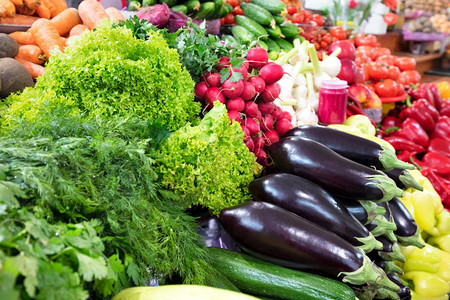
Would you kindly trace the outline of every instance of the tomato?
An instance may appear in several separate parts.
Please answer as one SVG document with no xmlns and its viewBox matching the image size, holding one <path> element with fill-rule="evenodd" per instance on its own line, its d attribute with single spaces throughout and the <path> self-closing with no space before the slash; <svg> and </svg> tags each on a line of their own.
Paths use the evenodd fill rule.
<svg viewBox="0 0 450 300">
<path fill-rule="evenodd" d="M 241 5 L 238 5 L 234 7 L 233 10 L 234 15 L 244 15 L 244 13 L 240 6 Z"/>
<path fill-rule="evenodd" d="M 406 57 L 398 57 L 395 62 L 395 65 L 402 71 L 410 70 L 414 70 L 416 66 L 416 61 L 414 58 Z"/>
<path fill-rule="evenodd" d="M 312 16 L 312 20 L 318 25 L 316 26 L 323 26 L 324 22 L 324 21 L 321 15 L 317 14 L 313 14 Z"/>
<path fill-rule="evenodd" d="M 361 46 L 370 46 L 375 47 L 379 45 L 377 41 L 376 35 L 370 34 L 358 33 L 355 38 L 355 42 L 358 47 Z"/>
<path fill-rule="evenodd" d="M 231 13 L 227 14 L 224 18 L 225 20 L 225 24 L 226 24 L 230 25 L 235 24 L 235 17 L 233 13 Z"/>
<path fill-rule="evenodd" d="M 373 47 L 371 46 L 360 46 L 356 48 L 356 56 L 360 55 L 358 54 L 363 54 L 368 57 L 370 58 L 371 56 L 372 50 L 373 52 Z"/>
<path fill-rule="evenodd" d="M 370 78 L 375 81 L 378 81 L 389 78 L 389 70 L 387 66 L 383 64 L 381 64 L 374 62 L 372 62 L 368 64 L 368 70 Z"/>
<path fill-rule="evenodd" d="M 393 97 L 397 96 L 398 86 L 398 85 L 394 80 L 390 79 L 386 79 L 379 82 L 375 84 L 375 90 L 376 94 L 380 97 Z"/>
<path fill-rule="evenodd" d="M 376 62 L 381 63 L 387 64 L 391 66 L 395 66 L 395 62 L 397 58 L 396 56 L 392 55 L 382 55 L 378 57 L 377 56 Z"/>
<path fill-rule="evenodd" d="M 237 6 L 238 4 L 239 6 L 239 1 L 237 0 L 227 0 L 226 2 L 233 7 Z"/>
<path fill-rule="evenodd" d="M 342 27 L 338 26 L 336 26 L 329 29 L 331 36 L 337 38 L 339 40 L 344 40 L 346 39 L 346 35 L 345 32 Z"/>
<path fill-rule="evenodd" d="M 397 95 L 395 96 L 400 96 L 404 94 L 405 92 L 405 90 L 403 84 L 399 83 L 397 83 Z"/>
<path fill-rule="evenodd" d="M 379 56 L 386 55 L 391 55 L 391 51 L 387 48 L 379 47 L 375 47 L 371 52 L 371 59 L 375 61 Z"/>
<path fill-rule="evenodd" d="M 396 80 L 398 80 L 399 77 L 401 72 L 400 71 L 398 67 L 394 66 L 388 66 L 389 72 L 389 79 Z"/>
<path fill-rule="evenodd" d="M 390 8 L 388 9 L 395 11 L 397 8 L 397 0 L 384 0 L 384 4 L 388 7 Z"/>
<path fill-rule="evenodd" d="M 293 5 L 289 6 L 288 5 L 287 10 L 288 14 L 292 16 L 293 15 L 297 12 L 297 7 Z"/>
<path fill-rule="evenodd" d="M 225 24 L 225 17 L 220 19 L 220 24 L 223 25 Z"/>
<path fill-rule="evenodd" d="M 295 13 L 293 16 L 292 22 L 300 24 L 304 23 L 304 14 L 300 13 Z"/>
<path fill-rule="evenodd" d="M 360 55 L 356 55 L 355 62 L 355 64 L 359 67 L 371 61 L 369 57 L 363 54 L 358 54 Z"/>
<path fill-rule="evenodd" d="M 326 50 L 327 46 L 328 48 L 328 43 L 324 41 L 321 41 L 320 43 L 320 47 L 325 50 Z"/>
<path fill-rule="evenodd" d="M 390 13 L 392 12 L 385 14 L 383 17 L 383 18 L 385 22 L 388 26 L 391 25 L 392 25 L 396 24 L 398 17 L 395 13 Z"/>
<path fill-rule="evenodd" d="M 405 86 L 409 86 L 410 84 L 414 84 L 419 82 L 421 78 L 421 77 L 420 73 L 415 70 L 405 70 L 407 71 L 403 71 L 400 75 L 398 81 Z"/>
<path fill-rule="evenodd" d="M 351 9 L 353 9 L 357 7 L 359 3 L 357 0 L 350 0 L 348 4 L 348 7 Z"/>
<path fill-rule="evenodd" d="M 366 82 L 364 85 L 372 91 L 375 92 L 375 82 Z"/>
</svg>

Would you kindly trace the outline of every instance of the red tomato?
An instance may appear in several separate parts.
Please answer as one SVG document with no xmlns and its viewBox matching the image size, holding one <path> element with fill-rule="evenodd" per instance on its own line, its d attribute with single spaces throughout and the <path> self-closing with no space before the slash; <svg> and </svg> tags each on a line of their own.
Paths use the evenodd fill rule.
<svg viewBox="0 0 450 300">
<path fill-rule="evenodd" d="M 395 13 L 390 13 L 392 12 L 385 14 L 383 17 L 383 18 L 385 22 L 388 26 L 391 25 L 392 25 L 396 24 L 398 17 Z"/>
<path fill-rule="evenodd" d="M 289 6 L 288 5 L 287 10 L 288 14 L 292 16 L 293 15 L 297 12 L 297 7 L 293 5 Z"/>
<path fill-rule="evenodd" d="M 320 43 L 320 47 L 325 50 L 326 50 L 327 46 L 328 48 L 328 43 L 324 41 L 321 41 Z"/>
<path fill-rule="evenodd" d="M 365 55 L 361 54 L 360 55 L 356 55 L 355 62 L 355 64 L 359 67 L 371 61 L 369 57 Z"/>
<path fill-rule="evenodd" d="M 364 85 L 372 91 L 375 92 L 375 82 L 366 82 Z"/>
<path fill-rule="evenodd" d="M 295 13 L 293 16 L 292 22 L 300 24 L 304 23 L 304 14 L 300 13 Z"/>
<path fill-rule="evenodd" d="M 419 82 L 421 78 L 421 77 L 420 73 L 415 70 L 405 70 L 407 71 L 403 71 L 400 75 L 398 81 L 405 86 L 409 86 L 411 84 L 415 84 Z"/>
<path fill-rule="evenodd" d="M 240 6 L 238 5 L 234 7 L 233 10 L 234 15 L 244 15 L 244 13 Z"/>
<path fill-rule="evenodd" d="M 358 1 L 354 0 L 350 0 L 348 4 L 348 7 L 351 9 L 353 9 L 357 7 L 359 3 Z"/>
<path fill-rule="evenodd" d="M 395 62 L 395 65 L 402 71 L 410 70 L 414 70 L 416 66 L 416 61 L 414 58 L 406 57 L 398 57 Z"/>
<path fill-rule="evenodd" d="M 221 25 L 225 24 L 225 17 L 220 19 L 220 23 Z"/>
<path fill-rule="evenodd" d="M 323 26 L 324 22 L 323 17 L 318 14 L 314 14 L 312 15 L 312 19 L 317 25 L 318 26 Z"/>
<path fill-rule="evenodd" d="M 395 96 L 400 96 L 404 94 L 405 92 L 405 90 L 403 84 L 402 84 L 398 82 L 397 83 L 397 95 Z"/>
<path fill-rule="evenodd" d="M 391 55 L 391 51 L 387 48 L 379 47 L 374 47 L 371 53 L 371 59 L 375 61 L 379 56 L 386 55 Z"/>
<path fill-rule="evenodd" d="M 378 81 L 389 78 L 389 70 L 387 66 L 385 65 L 374 62 L 372 62 L 368 64 L 368 70 L 370 78 L 375 81 Z"/>
<path fill-rule="evenodd" d="M 391 66 L 395 66 L 395 62 L 397 58 L 396 56 L 392 55 L 382 55 L 378 57 L 377 56 L 376 62 L 381 63 L 387 64 Z"/>
<path fill-rule="evenodd" d="M 377 41 L 377 40 L 376 36 L 372 34 L 368 34 L 360 33 L 361 34 L 357 34 L 355 38 L 355 42 L 358 47 L 361 46 L 370 46 L 375 47 L 379 45 Z"/>
<path fill-rule="evenodd" d="M 345 32 L 342 27 L 338 26 L 336 26 L 329 29 L 331 36 L 337 38 L 339 40 L 344 40 L 346 39 L 346 35 Z"/>
<path fill-rule="evenodd" d="M 376 94 L 380 97 L 393 97 L 397 96 L 398 86 L 397 88 L 398 84 L 393 80 L 391 79 L 387 79 L 379 82 L 375 84 L 375 90 Z"/>
<path fill-rule="evenodd" d="M 360 46 L 356 48 L 356 54 L 358 57 L 358 54 L 363 54 L 367 56 L 367 57 L 371 57 L 371 54 L 373 50 L 373 47 L 371 46 Z"/>
<path fill-rule="evenodd" d="M 398 67 L 394 66 L 388 66 L 389 72 L 389 79 L 396 80 L 398 80 L 399 77 L 401 72 L 400 71 Z"/>
<path fill-rule="evenodd" d="M 237 6 L 238 4 L 239 6 L 239 1 L 237 0 L 227 0 L 226 2 L 233 7 Z"/>
<path fill-rule="evenodd" d="M 225 24 L 226 24 L 230 25 L 235 24 L 235 17 L 233 13 L 231 13 L 227 14 L 224 18 L 225 20 Z"/>
</svg>

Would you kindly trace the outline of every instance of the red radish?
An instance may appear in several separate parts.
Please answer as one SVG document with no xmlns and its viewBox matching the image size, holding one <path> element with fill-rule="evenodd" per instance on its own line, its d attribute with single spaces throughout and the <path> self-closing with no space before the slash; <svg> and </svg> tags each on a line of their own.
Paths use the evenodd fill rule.
<svg viewBox="0 0 450 300">
<path fill-rule="evenodd" d="M 195 87 L 195 94 L 196 98 L 197 98 L 202 101 L 205 99 L 205 95 L 208 89 L 206 82 L 202 81 L 200 81 Z"/>
<path fill-rule="evenodd" d="M 279 139 L 279 135 L 277 131 L 272 129 L 272 130 L 267 131 L 264 133 L 267 139 L 269 140 L 270 144 L 277 142 Z"/>
<path fill-rule="evenodd" d="M 262 120 L 262 115 L 260 111 L 258 109 L 257 114 L 255 118 L 257 121 L 258 119 L 259 124 L 261 124 Z"/>
<path fill-rule="evenodd" d="M 253 84 L 257 93 L 261 93 L 265 88 L 266 85 L 264 80 L 261 77 L 257 76 L 253 76 L 249 78 L 248 81 L 249 82 Z"/>
<path fill-rule="evenodd" d="M 272 112 L 272 116 L 277 120 L 281 119 L 283 114 L 283 112 L 280 107 L 276 106 L 275 106 Z"/>
<path fill-rule="evenodd" d="M 260 112 L 264 115 L 271 114 L 275 108 L 277 106 L 272 102 L 261 102 L 259 103 L 258 104 L 258 108 Z"/>
<path fill-rule="evenodd" d="M 243 78 L 243 79 L 245 82 L 248 76 L 248 71 L 247 67 L 243 64 L 238 70 L 238 72 L 242 74 Z"/>
<path fill-rule="evenodd" d="M 218 100 L 219 101 L 222 103 L 225 103 L 225 98 L 221 90 L 217 87 L 210 87 L 207 91 L 205 95 L 205 99 L 208 105 L 213 106 L 213 103 Z"/>
<path fill-rule="evenodd" d="M 250 100 L 256 96 L 256 92 L 255 88 L 253 84 L 249 82 L 244 82 L 244 89 L 241 95 L 241 98 L 245 101 L 246 101 Z"/>
<path fill-rule="evenodd" d="M 217 67 L 216 67 L 219 71 L 226 67 L 228 67 L 230 65 L 229 61 L 230 63 L 230 58 L 225 56 L 224 56 L 219 59 L 219 63 Z"/>
<path fill-rule="evenodd" d="M 241 120 L 241 127 L 244 133 L 244 141 L 249 140 L 247 139 L 251 139 L 250 135 L 250 131 L 249 130 L 245 125 L 245 120 Z"/>
<path fill-rule="evenodd" d="M 269 131 L 273 128 L 274 120 L 272 115 L 268 114 L 262 118 L 261 125 L 260 125 L 263 131 Z"/>
<path fill-rule="evenodd" d="M 231 122 L 234 120 L 238 122 L 239 124 L 241 121 L 241 117 L 239 112 L 237 111 L 229 111 L 228 114 L 228 116 Z"/>
<path fill-rule="evenodd" d="M 273 102 L 279 95 L 281 91 L 281 88 L 279 84 L 277 83 L 273 83 L 275 84 L 266 85 L 265 89 L 264 90 L 261 94 L 261 99 L 265 102 Z"/>
<path fill-rule="evenodd" d="M 264 138 L 260 136 L 257 136 L 253 138 L 254 146 L 255 146 L 255 150 L 258 149 L 263 149 L 266 143 L 265 138 Z"/>
<path fill-rule="evenodd" d="M 269 63 L 265 65 L 265 66 L 261 68 L 259 72 L 259 76 L 264 80 L 267 85 L 272 84 L 278 81 L 283 77 L 284 73 L 284 72 L 283 68 L 279 65 L 275 63 Z"/>
<path fill-rule="evenodd" d="M 267 166 L 268 165 L 267 158 L 268 158 L 266 152 L 264 150 L 260 149 L 256 154 L 255 152 L 256 159 L 257 157 L 257 162 L 263 166 Z"/>
<path fill-rule="evenodd" d="M 275 125 L 275 129 L 279 135 L 279 136 L 283 136 L 286 132 L 293 128 L 293 127 L 292 123 L 289 120 L 282 118 L 278 120 Z"/>
<path fill-rule="evenodd" d="M 240 97 L 239 97 L 232 99 L 228 99 L 226 102 L 226 106 L 229 111 L 234 111 L 241 112 L 243 109 L 244 111 L 245 104 L 244 100 Z"/>
<path fill-rule="evenodd" d="M 237 82 L 233 82 L 228 79 L 222 84 L 222 91 L 225 97 L 232 99 L 239 97 L 242 93 L 244 88 L 244 84 L 243 80 L 238 80 Z"/>
<path fill-rule="evenodd" d="M 256 47 L 249 50 L 246 57 L 249 62 L 250 66 L 256 69 L 259 69 L 263 67 L 268 61 L 268 53 L 265 49 L 260 47 Z"/>
<path fill-rule="evenodd" d="M 258 122 L 251 118 L 246 118 L 244 122 L 245 123 L 245 127 L 249 130 L 250 134 L 250 136 L 253 136 L 259 133 L 260 131 L 260 126 Z"/>
<path fill-rule="evenodd" d="M 255 118 L 258 114 L 259 110 L 258 109 L 258 105 L 252 101 L 247 101 L 249 102 L 245 102 L 245 105 L 244 112 L 248 118 Z"/>
<path fill-rule="evenodd" d="M 285 111 L 283 111 L 281 119 L 282 118 L 289 120 L 291 123 L 292 121 L 292 116 L 289 112 Z"/>
<path fill-rule="evenodd" d="M 254 145 L 254 143 L 252 139 L 247 139 L 249 140 L 245 141 L 245 144 L 248 148 L 250 152 L 253 152 L 255 148 Z"/>
<path fill-rule="evenodd" d="M 220 82 L 220 73 L 216 73 L 208 72 L 204 75 L 204 81 L 206 81 L 207 85 L 210 87 L 220 87 L 221 83 Z"/>
</svg>

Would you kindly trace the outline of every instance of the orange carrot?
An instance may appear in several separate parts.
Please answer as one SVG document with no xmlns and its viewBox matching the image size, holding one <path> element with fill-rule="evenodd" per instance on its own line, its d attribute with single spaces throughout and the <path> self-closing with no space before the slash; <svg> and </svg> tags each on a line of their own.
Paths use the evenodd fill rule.
<svg viewBox="0 0 450 300">
<path fill-rule="evenodd" d="M 17 31 L 9 34 L 18 44 L 25 45 L 36 45 L 36 44 L 30 32 L 27 32 Z"/>
<path fill-rule="evenodd" d="M 58 31 L 58 32 L 60 36 L 64 36 L 68 34 L 73 27 L 79 24 L 82 24 L 82 21 L 80 17 L 77 9 L 73 8 L 68 8 L 62 12 L 50 21 Z"/>
<path fill-rule="evenodd" d="M 89 30 L 87 27 L 81 24 L 74 26 L 71 30 L 69 34 L 69 37 L 81 35 L 84 31 Z"/>
<path fill-rule="evenodd" d="M 16 8 L 14 4 L 9 0 L 0 0 L 0 4 L 5 10 L 6 8 L 6 16 L 9 17 L 14 17 L 16 13 Z"/>
<path fill-rule="evenodd" d="M 27 8 L 31 10 L 36 10 L 37 7 L 41 4 L 41 0 L 23 0 L 24 3 Z"/>
<path fill-rule="evenodd" d="M 68 8 L 67 4 L 65 0 L 49 0 L 52 4 L 54 8 L 54 12 L 55 14 L 52 18 L 59 14 Z"/>
<path fill-rule="evenodd" d="M 21 5 L 23 6 L 19 6 L 15 9 L 17 9 L 17 13 L 20 14 L 24 15 L 28 15 L 30 16 L 35 14 L 36 9 L 31 9 L 25 5 Z"/>
<path fill-rule="evenodd" d="M 23 4 L 23 0 L 11 0 L 12 3 L 17 6 L 22 6 Z"/>
<path fill-rule="evenodd" d="M 35 21 L 39 19 L 40 18 L 26 15 L 17 14 L 13 17 L 0 17 L 0 24 L 4 24 L 23 25 L 32 25 Z"/>
<path fill-rule="evenodd" d="M 50 10 L 45 6 L 46 5 L 42 3 L 36 8 L 36 12 L 39 17 L 47 19 L 50 19 L 51 15 Z"/>
<path fill-rule="evenodd" d="M 65 44 L 61 37 L 58 33 L 57 29 L 51 24 L 49 20 L 45 19 L 39 19 L 32 25 L 31 29 L 31 33 L 34 39 L 37 44 L 43 51 L 48 58 L 52 55 L 50 53 L 52 49 L 56 47 L 62 51 L 64 51 L 64 46 Z"/>
<path fill-rule="evenodd" d="M 16 57 L 17 58 L 23 59 L 32 62 L 36 64 L 42 64 L 46 61 L 44 53 L 40 47 L 35 45 L 21 45 L 17 54 Z"/>
<path fill-rule="evenodd" d="M 96 27 L 99 21 L 105 18 L 108 18 L 108 16 L 105 11 L 105 10 L 101 4 L 95 0 L 85 0 L 80 3 L 78 8 L 79 14 L 84 24 L 88 29 L 92 29 Z"/>
<path fill-rule="evenodd" d="M 51 15 L 51 18 L 54 18 L 57 14 L 58 10 L 57 12 L 56 8 L 53 3 L 49 0 L 41 0 L 41 3 L 45 5 L 49 10 Z"/>
<path fill-rule="evenodd" d="M 29 61 L 18 58 L 15 58 L 16 60 L 24 66 L 33 78 L 37 78 L 39 76 L 43 75 L 45 70 L 44 67 L 38 64 L 33 63 Z"/>
<path fill-rule="evenodd" d="M 6 10 L 7 12 L 6 8 L 4 8 L 0 3 L 0 18 L 2 17 L 6 17 Z"/>
<path fill-rule="evenodd" d="M 105 11 L 110 19 L 117 23 L 121 20 L 125 21 L 125 19 L 123 15 L 120 10 L 114 7 L 108 7 L 110 8 L 106 8 Z"/>
</svg>

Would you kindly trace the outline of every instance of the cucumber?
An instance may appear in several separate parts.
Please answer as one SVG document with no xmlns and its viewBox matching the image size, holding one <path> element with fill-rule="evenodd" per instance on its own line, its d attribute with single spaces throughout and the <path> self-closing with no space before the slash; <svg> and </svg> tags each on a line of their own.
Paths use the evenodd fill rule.
<svg viewBox="0 0 450 300">
<path fill-rule="evenodd" d="M 172 10 L 186 14 L 188 13 L 188 10 L 186 6 L 184 5 L 176 5 L 171 8 Z"/>
<path fill-rule="evenodd" d="M 273 51 L 278 53 L 282 51 L 281 50 L 278 44 L 273 40 L 269 38 L 265 41 L 268 46 L 268 51 L 270 51 L 268 52 Z"/>
<path fill-rule="evenodd" d="M 278 60 L 279 54 L 279 52 L 274 51 L 270 51 L 268 52 L 269 58 L 270 60 L 275 61 L 277 58 Z"/>
<path fill-rule="evenodd" d="M 281 28 L 277 25 L 276 25 L 272 28 L 273 27 L 269 27 L 265 28 L 270 37 L 275 38 L 280 38 L 282 33 L 281 32 Z"/>
<path fill-rule="evenodd" d="M 250 43 L 255 39 L 254 35 L 252 33 L 242 26 L 238 25 L 234 25 L 236 26 L 232 26 L 231 29 L 230 29 L 233 35 L 239 43 L 249 44 Z"/>
<path fill-rule="evenodd" d="M 279 14 L 283 11 L 287 9 L 286 4 L 279 0 L 250 0 L 250 3 L 252 3 L 259 6 L 264 8 L 273 14 Z"/>
<path fill-rule="evenodd" d="M 227 43 L 233 45 L 240 45 L 239 41 L 233 36 L 231 35 L 222 35 L 221 39 Z"/>
<path fill-rule="evenodd" d="M 273 17 L 277 25 L 278 23 L 278 25 L 284 23 L 285 21 L 285 19 L 283 15 L 281 15 L 277 14 L 279 15 L 274 15 Z"/>
<path fill-rule="evenodd" d="M 194 14 L 193 18 L 198 20 L 207 19 L 208 19 L 210 15 L 214 12 L 215 8 L 215 6 L 213 2 L 206 2 L 202 4 L 201 3 L 200 9 Z"/>
<path fill-rule="evenodd" d="M 279 26 L 283 35 L 288 38 L 292 38 L 298 36 L 299 34 L 299 28 L 297 25 L 290 23 L 282 23 L 284 24 L 280 24 Z"/>
<path fill-rule="evenodd" d="M 264 8 L 260 6 L 250 3 L 242 2 L 240 6 L 244 13 L 244 15 L 262 25 L 269 25 L 274 22 L 274 20 L 270 12 Z"/>
<path fill-rule="evenodd" d="M 224 5 L 224 9 L 226 9 L 227 13 L 228 14 L 233 12 L 233 8 L 230 4 L 226 3 Z"/>
<path fill-rule="evenodd" d="M 158 2 L 162 4 L 162 3 L 166 3 L 166 5 L 170 8 L 176 5 L 177 4 L 177 0 L 158 0 Z"/>
<path fill-rule="evenodd" d="M 137 1 L 130 1 L 128 5 L 128 10 L 131 11 L 136 11 L 141 8 L 141 4 Z"/>
<path fill-rule="evenodd" d="M 184 4 L 187 8 L 189 14 L 192 13 L 193 13 L 199 10 L 201 5 L 200 1 L 196 0 L 189 0 L 184 3 Z"/>
<path fill-rule="evenodd" d="M 221 17 L 222 10 L 224 5 L 224 0 L 214 0 L 213 2 L 215 6 L 214 12 L 207 18 L 211 19 L 216 19 Z"/>
<path fill-rule="evenodd" d="M 355 295 L 352 289 L 339 281 L 308 273 L 290 269 L 275 265 L 244 254 L 218 248 L 207 248 L 208 257 L 210 257 L 212 266 L 228 279 L 238 288 L 243 292 L 267 298 L 278 298 L 281 296 L 285 299 L 318 299 L 355 300 Z"/>
<path fill-rule="evenodd" d="M 268 46 L 264 41 L 260 40 L 258 42 L 259 47 L 260 47 L 266 50 L 267 52 L 268 50 Z"/>
<path fill-rule="evenodd" d="M 143 0 L 142 2 L 142 6 L 152 6 L 156 4 L 156 0 Z"/>
<path fill-rule="evenodd" d="M 293 44 L 285 40 L 280 38 L 273 39 L 279 46 L 282 51 L 288 51 L 294 48 Z"/>
<path fill-rule="evenodd" d="M 235 20 L 236 24 L 241 26 L 245 28 L 258 38 L 259 37 L 262 39 L 267 39 L 268 34 L 265 28 L 255 21 L 245 16 L 239 15 L 235 15 Z"/>
</svg>

